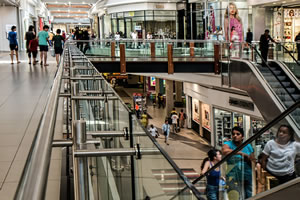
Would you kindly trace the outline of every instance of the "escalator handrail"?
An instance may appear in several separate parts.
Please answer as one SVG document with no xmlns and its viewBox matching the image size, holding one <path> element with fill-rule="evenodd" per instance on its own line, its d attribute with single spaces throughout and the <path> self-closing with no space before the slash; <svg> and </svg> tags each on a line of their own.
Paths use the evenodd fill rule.
<svg viewBox="0 0 300 200">
<path fill-rule="evenodd" d="M 255 44 L 252 49 L 254 49 L 254 50 L 258 55 L 261 59 L 264 65 L 267 66 L 267 67 L 274 76 L 279 83 L 282 87 L 284 89 L 294 102 L 296 102 L 296 100 L 292 95 L 283 84 L 278 77 L 273 71 L 270 66 L 258 51 L 256 48 Z"/>
<path fill-rule="evenodd" d="M 260 131 L 249 138 L 243 143 L 230 153 L 227 155 L 220 161 L 210 168 L 207 172 L 200 176 L 191 183 L 194 184 L 195 184 L 205 177 L 214 170 L 219 167 L 225 162 L 227 161 L 233 156 L 243 149 L 244 147 L 252 142 L 262 135 L 264 133 L 274 126 L 297 108 L 300 106 L 300 100 L 299 100 L 274 119 L 260 130 Z M 173 199 L 177 197 L 177 196 L 188 188 L 185 187 L 177 194 L 170 199 Z"/>
<path fill-rule="evenodd" d="M 285 46 L 280 43 L 276 43 L 274 44 L 278 44 L 285 49 L 295 62 L 300 66 L 300 64 L 297 60 Z"/>
</svg>

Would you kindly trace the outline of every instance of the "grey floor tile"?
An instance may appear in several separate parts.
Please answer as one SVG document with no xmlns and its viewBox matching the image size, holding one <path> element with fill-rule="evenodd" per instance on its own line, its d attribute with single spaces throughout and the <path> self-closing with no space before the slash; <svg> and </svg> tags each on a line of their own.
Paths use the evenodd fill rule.
<svg viewBox="0 0 300 200">
<path fill-rule="evenodd" d="M 12 162 L 0 162 L 0 182 L 4 182 L 4 180 L 6 176 L 11 163 Z M 1 183 L 0 187 L 2 185 Z"/>
</svg>

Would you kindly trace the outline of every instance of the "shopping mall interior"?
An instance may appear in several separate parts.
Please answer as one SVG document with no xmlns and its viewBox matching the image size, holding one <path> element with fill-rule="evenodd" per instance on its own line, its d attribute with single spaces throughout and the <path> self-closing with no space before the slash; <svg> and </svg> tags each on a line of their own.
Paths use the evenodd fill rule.
<svg viewBox="0 0 300 200">
<path fill-rule="evenodd" d="M 65 2 L 53 0 L 0 0 L 0 87 L 1 91 L 0 100 L 0 200 L 151 200 L 179 199 L 184 200 L 200 200 L 285 199 L 298 199 L 300 183 L 300 2 L 295 0 L 70 0 Z"/>
</svg>

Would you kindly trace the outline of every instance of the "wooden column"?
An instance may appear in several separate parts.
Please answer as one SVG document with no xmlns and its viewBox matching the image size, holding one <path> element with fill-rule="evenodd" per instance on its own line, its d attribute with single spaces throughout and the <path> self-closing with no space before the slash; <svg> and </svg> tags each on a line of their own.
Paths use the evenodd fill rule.
<svg viewBox="0 0 300 200">
<path fill-rule="evenodd" d="M 220 72 L 220 45 L 218 44 L 214 44 L 214 70 L 215 74 L 219 74 Z"/>
<path fill-rule="evenodd" d="M 119 45 L 120 51 L 120 72 L 121 74 L 125 74 L 126 72 L 126 65 L 125 50 L 125 44 L 121 44 Z"/>
<path fill-rule="evenodd" d="M 194 49 L 194 42 L 190 42 L 190 56 L 193 57 L 195 56 Z"/>
<path fill-rule="evenodd" d="M 114 58 L 115 58 L 115 42 L 111 42 L 111 57 Z"/>
<path fill-rule="evenodd" d="M 153 42 L 149 43 L 152 44 L 150 46 L 151 54 L 151 58 L 155 58 L 155 43 Z"/>
<path fill-rule="evenodd" d="M 172 44 L 168 44 L 168 74 L 173 74 L 174 72 L 173 56 L 173 49 Z"/>
</svg>

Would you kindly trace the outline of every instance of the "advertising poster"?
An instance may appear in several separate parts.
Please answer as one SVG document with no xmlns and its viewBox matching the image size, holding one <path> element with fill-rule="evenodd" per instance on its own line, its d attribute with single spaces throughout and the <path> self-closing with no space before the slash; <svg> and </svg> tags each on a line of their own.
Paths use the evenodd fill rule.
<svg viewBox="0 0 300 200">
<path fill-rule="evenodd" d="M 195 99 L 193 99 L 192 102 L 192 111 L 193 121 L 194 121 L 199 124 L 200 124 L 200 114 L 199 116 L 200 111 L 199 108 L 200 110 L 199 105 L 199 100 Z"/>
<path fill-rule="evenodd" d="M 218 34 L 222 34 L 224 39 L 228 41 L 232 41 L 233 40 L 236 42 L 240 42 L 245 41 L 245 37 L 248 27 L 248 21 L 249 9 L 247 4 L 248 3 L 244 1 L 242 2 L 238 2 L 234 1 L 236 2 L 222 2 L 208 3 L 210 12 L 213 11 L 214 26 L 216 27 L 216 31 L 218 31 Z M 208 28 L 209 27 L 213 28 L 213 23 L 212 25 L 208 24 Z M 213 14 L 209 14 L 210 16 Z"/>
<path fill-rule="evenodd" d="M 211 130 L 210 127 L 210 120 L 211 116 L 210 113 L 210 106 L 207 104 L 202 103 L 202 127 L 203 127 L 210 131 Z"/>
<path fill-rule="evenodd" d="M 155 77 L 150 77 L 150 84 L 151 86 L 155 86 L 156 85 L 156 81 Z"/>
</svg>

